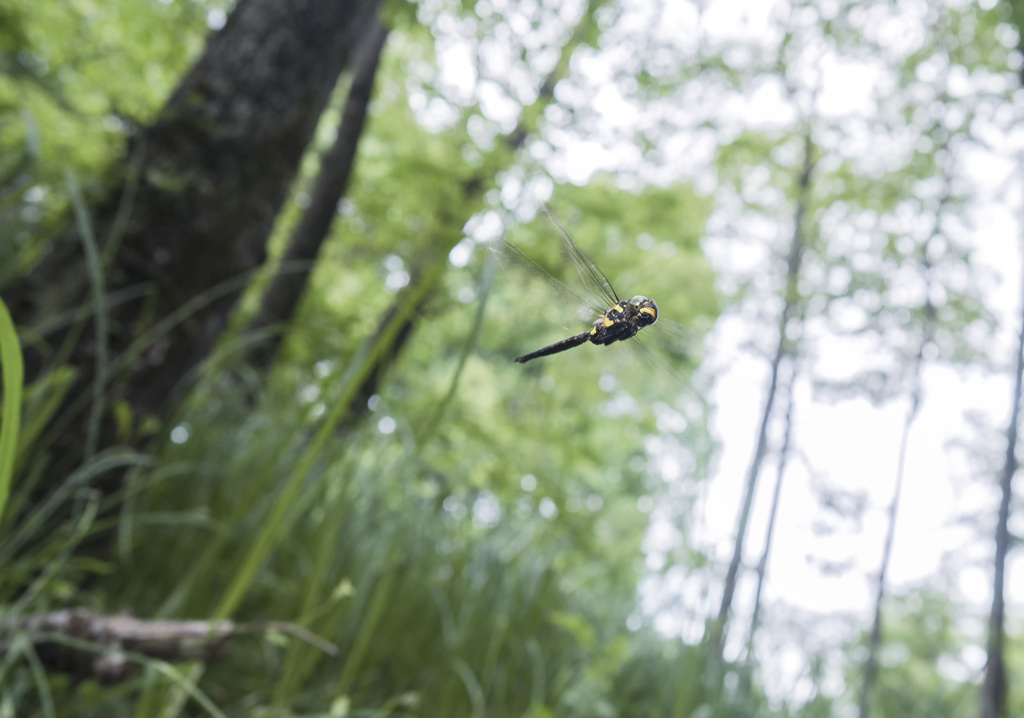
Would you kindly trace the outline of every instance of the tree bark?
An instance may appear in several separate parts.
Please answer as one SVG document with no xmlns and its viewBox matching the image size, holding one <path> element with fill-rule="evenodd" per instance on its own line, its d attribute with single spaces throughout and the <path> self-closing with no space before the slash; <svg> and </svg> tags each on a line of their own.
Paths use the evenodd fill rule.
<svg viewBox="0 0 1024 718">
<path fill-rule="evenodd" d="M 126 289 L 144 293 L 141 299 L 108 304 L 109 336 L 98 336 L 93 323 L 57 333 L 49 346 L 72 345 L 67 362 L 77 370 L 77 381 L 63 408 L 63 424 L 49 447 L 58 459 L 46 481 L 50 486 L 87 457 L 81 439 L 87 432 L 90 384 L 97 373 L 96 347 L 108 344 L 113 370 L 102 393 L 109 408 L 116 402 L 131 411 L 132 432 L 117 434 L 109 412 L 105 412 L 98 448 L 124 442 L 139 446 L 146 440 L 139 428 L 148 419 L 166 417 L 183 382 L 212 350 L 250 273 L 264 261 L 266 241 L 324 107 L 357 39 L 357 31 L 378 3 L 373 0 L 241 0 L 224 29 L 212 35 L 207 48 L 146 132 L 137 188 L 127 214 L 119 208 L 122 188 L 112 191 L 95 213 L 96 234 L 106 262 L 104 291 L 109 296 Z M 80 306 L 87 295 L 87 274 L 78 241 L 67 237 L 9 296 L 19 323 L 31 325 Z M 30 376 L 38 376 L 51 358 L 44 352 L 28 351 Z"/>
<path fill-rule="evenodd" d="M 334 145 L 322 156 L 320 170 L 311 193 L 311 201 L 293 234 L 272 282 L 262 298 L 260 308 L 248 328 L 252 333 L 271 328 L 277 329 L 250 351 L 249 362 L 257 368 L 265 369 L 273 363 L 283 337 L 283 329 L 294 315 L 320 251 L 336 215 L 338 202 L 345 195 L 355 160 L 357 147 L 365 125 L 366 116 L 380 59 L 389 30 L 372 16 L 360 46 L 352 83 Z"/>
</svg>

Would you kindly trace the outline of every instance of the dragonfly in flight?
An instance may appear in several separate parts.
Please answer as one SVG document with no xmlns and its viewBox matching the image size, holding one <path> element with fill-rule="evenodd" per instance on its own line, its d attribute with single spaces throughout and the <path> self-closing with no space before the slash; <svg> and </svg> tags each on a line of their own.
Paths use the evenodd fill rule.
<svg viewBox="0 0 1024 718">
<path fill-rule="evenodd" d="M 572 262 L 580 278 L 589 291 L 606 309 L 602 312 L 600 307 L 579 298 L 567 287 L 548 275 L 516 246 L 506 241 L 506 252 L 521 266 L 532 267 L 532 271 L 544 274 L 550 284 L 556 285 L 565 298 L 591 310 L 591 316 L 598 315 L 588 330 L 520 356 L 514 360 L 522 364 L 538 358 L 556 354 L 589 343 L 597 345 L 607 345 L 634 338 L 641 329 L 653 325 L 658 319 L 658 307 L 654 300 L 645 296 L 637 295 L 628 300 L 622 300 L 607 277 L 591 258 L 576 243 L 562 227 L 545 206 L 545 212 L 562 237 L 564 252 Z"/>
</svg>

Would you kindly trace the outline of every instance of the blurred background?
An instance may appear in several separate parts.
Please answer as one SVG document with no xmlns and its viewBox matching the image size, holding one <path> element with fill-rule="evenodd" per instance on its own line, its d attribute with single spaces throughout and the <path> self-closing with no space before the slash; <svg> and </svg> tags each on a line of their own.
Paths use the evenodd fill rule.
<svg viewBox="0 0 1024 718">
<path fill-rule="evenodd" d="M 1024 698 L 1011 678 L 1024 670 L 1024 574 L 1012 546 L 1024 528 L 1014 492 L 1022 326 L 1023 4 L 1007 0 L 633 0 L 424 0 L 5 0 L 0 9 L 0 339 L 4 399 L 0 439 L 0 716 L 1001 716 L 1024 715 Z M 588 328 L 559 283 L 583 291 L 546 206 L 625 298 L 642 293 L 658 301 L 660 322 L 615 347 L 584 346 L 520 366 L 513 358 Z M 510 242 L 537 263 L 511 268 Z"/>
</svg>

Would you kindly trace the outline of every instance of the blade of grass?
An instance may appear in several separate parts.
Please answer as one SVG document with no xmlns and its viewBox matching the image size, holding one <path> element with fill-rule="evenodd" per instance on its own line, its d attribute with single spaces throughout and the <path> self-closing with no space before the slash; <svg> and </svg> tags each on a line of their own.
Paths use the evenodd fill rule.
<svg viewBox="0 0 1024 718">
<path fill-rule="evenodd" d="M 23 328 L 23 342 L 37 350 L 41 356 L 48 356 L 52 351 L 45 339 L 62 330 L 84 321 L 92 314 L 93 307 L 89 305 L 80 305 L 45 318 L 32 326 Z M 108 310 L 115 308 L 144 297 L 153 291 L 153 283 L 145 282 L 108 293 L 106 299 L 106 306 Z"/>
<path fill-rule="evenodd" d="M 256 270 L 245 272 L 222 282 L 194 297 L 154 324 L 136 338 L 128 348 L 112 359 L 106 369 L 105 377 L 107 382 L 117 382 L 148 347 L 152 346 L 177 327 L 191 318 L 199 311 L 220 299 L 248 286 Z M 76 396 L 48 428 L 41 441 L 45 444 L 66 430 L 89 402 L 89 394 L 84 392 Z M 140 286 L 106 297 L 105 309 L 118 304 L 134 299 L 148 289 L 150 285 Z M 91 312 L 79 311 L 72 316 L 64 316 L 61 322 L 85 320 Z M 67 351 L 58 352 L 57 366 L 65 360 Z M 174 391 L 183 392 L 183 387 L 175 387 Z M 55 326 L 47 326 L 47 331 L 54 330 Z"/>
<path fill-rule="evenodd" d="M 142 174 L 142 168 L 146 152 L 146 133 L 139 133 L 132 155 L 130 167 L 126 179 L 125 185 L 103 254 L 103 261 L 108 267 L 118 252 L 137 194 Z"/>
<path fill-rule="evenodd" d="M 49 461 L 44 458 L 23 469 L 18 465 L 18 460 L 23 460 L 24 455 L 19 453 L 16 463 L 15 472 L 19 472 L 17 484 L 10 492 L 7 499 L 6 514 L 7 518 L 19 516 L 34 494 L 34 492 Z M 0 526 L 4 526 L 4 521 L 0 520 Z"/>
<path fill-rule="evenodd" d="M 99 454 L 90 462 L 82 466 L 64 481 L 17 529 L 11 536 L 5 537 L 5 541 L 0 550 L 0 566 L 8 561 L 26 544 L 38 538 L 47 520 L 69 496 L 73 490 L 86 484 L 90 479 L 103 473 L 124 466 L 142 465 L 150 461 L 148 456 L 139 454 L 127 453 L 122 450 L 114 450 Z"/>
<path fill-rule="evenodd" d="M 2 363 L 3 395 L 2 415 L 0 415 L 0 517 L 1 519 L 9 496 L 18 444 L 18 436 L 20 424 L 21 398 L 23 379 L 23 362 L 20 347 L 10 314 L 5 304 L 0 299 L 0 363 Z"/>
<path fill-rule="evenodd" d="M 152 346 L 175 328 L 194 316 L 201 309 L 231 293 L 245 287 L 254 272 L 249 271 L 224 281 L 184 303 L 173 312 L 151 326 L 136 338 L 128 348 L 112 359 L 105 369 L 106 382 L 115 382 L 128 372 L 134 362 L 141 356 L 145 349 Z M 89 401 L 89 395 L 84 392 L 76 396 L 49 427 L 42 441 L 47 443 L 67 429 L 79 414 L 84 411 Z M 87 312 L 75 316 L 76 321 L 88 316 Z M 66 352 L 62 351 L 57 358 L 60 365 Z M 112 305 L 108 296 L 105 306 L 108 310 Z"/>
<path fill-rule="evenodd" d="M 447 392 L 421 430 L 417 432 L 417 443 L 420 448 L 429 444 L 441 426 L 445 412 L 455 397 L 462 374 L 469 356 L 474 348 L 479 342 L 479 338 L 484 322 L 486 306 L 492 290 L 498 263 L 494 253 L 487 253 L 483 270 L 479 281 L 477 310 L 475 314 L 473 327 L 467 336 L 460 351 L 459 360 L 450 382 Z"/>
<path fill-rule="evenodd" d="M 65 567 L 77 547 L 85 537 L 93 523 L 98 512 L 99 498 L 95 496 L 90 498 L 82 510 L 72 534 L 61 549 L 60 553 L 55 559 L 48 561 L 45 567 L 40 574 L 19 598 L 9 609 L 8 615 L 15 616 L 29 612 L 38 596 L 42 594 L 44 589 Z"/>
<path fill-rule="evenodd" d="M 364 668 L 364 660 L 371 643 L 376 634 L 377 626 L 393 597 L 393 589 L 399 576 L 394 565 L 398 544 L 392 544 L 388 549 L 381 572 L 371 593 L 356 636 L 346 656 L 343 667 L 332 692 L 336 695 L 349 695 L 360 669 Z"/>
<path fill-rule="evenodd" d="M 104 287 L 105 283 L 101 258 L 86 207 L 74 174 L 69 170 L 65 172 L 66 185 L 73 205 L 77 228 L 83 244 L 90 283 L 95 320 L 96 347 L 95 354 L 95 377 L 92 388 L 93 399 L 87 430 L 85 460 L 90 459 L 97 451 L 104 403 L 108 366 L 108 326 L 109 320 Z"/>
<path fill-rule="evenodd" d="M 40 435 L 54 417 L 73 384 L 77 372 L 70 367 L 63 366 L 48 372 L 26 388 L 25 403 L 25 419 L 20 436 L 18 448 L 19 457 L 24 461 L 28 448 Z"/>
<path fill-rule="evenodd" d="M 53 700 L 48 683 L 45 670 L 35 649 L 31 645 L 23 652 L 39 696 L 42 713 L 45 718 L 55 718 L 56 714 Z"/>
<path fill-rule="evenodd" d="M 452 668 L 462 681 L 464 685 L 472 707 L 472 714 L 473 718 L 477 718 L 486 715 L 486 700 L 481 687 L 474 672 L 462 659 L 456 658 L 452 664 Z"/>
<path fill-rule="evenodd" d="M 323 600 L 322 595 L 331 560 L 336 550 L 338 536 L 347 508 L 340 499 L 345 493 L 342 489 L 339 493 L 339 499 L 328 505 L 332 520 L 327 522 L 318 542 L 311 573 L 303 590 L 302 607 L 299 620 L 306 626 L 313 620 L 317 604 Z M 311 653 L 306 646 L 298 642 L 291 642 L 279 679 L 274 690 L 274 704 L 285 706 L 285 696 L 291 696 L 295 686 L 306 677 L 306 672 L 318 657 L 314 656 L 310 659 Z"/>
</svg>

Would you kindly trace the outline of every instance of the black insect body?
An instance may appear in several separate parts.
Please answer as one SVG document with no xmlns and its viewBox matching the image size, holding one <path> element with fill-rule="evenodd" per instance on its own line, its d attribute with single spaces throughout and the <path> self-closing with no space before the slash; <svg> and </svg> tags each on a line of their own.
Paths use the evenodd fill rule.
<svg viewBox="0 0 1024 718">
<path fill-rule="evenodd" d="M 571 337 L 516 358 L 516 362 L 525 363 L 533 359 L 558 353 L 581 345 L 588 342 L 598 345 L 607 345 L 615 342 L 632 338 L 643 328 L 652 325 L 658 318 L 658 309 L 656 303 L 650 298 L 638 295 L 627 301 L 619 300 L 596 321 L 590 330 Z M 608 287 L 614 293 L 609 282 Z"/>
</svg>

